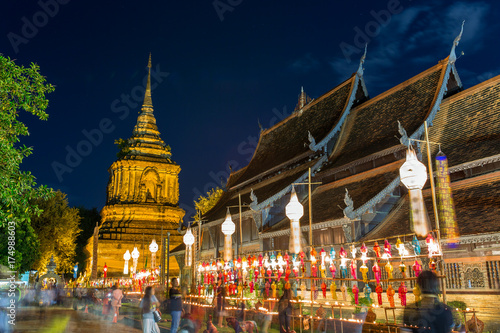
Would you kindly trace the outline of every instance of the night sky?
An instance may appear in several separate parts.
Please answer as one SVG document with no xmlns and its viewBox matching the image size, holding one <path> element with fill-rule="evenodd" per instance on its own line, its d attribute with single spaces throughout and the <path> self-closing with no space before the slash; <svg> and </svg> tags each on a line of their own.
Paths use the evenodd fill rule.
<svg viewBox="0 0 500 333">
<path fill-rule="evenodd" d="M 472 1 L 335 1 L 329 0 L 291 1 L 211 0 L 199 1 L 123 1 L 119 3 L 108 1 L 43 0 L 39 1 L 5 0 L 0 13 L 0 53 L 27 67 L 32 62 L 39 63 L 42 73 L 57 89 L 49 96 L 48 121 L 42 122 L 27 114 L 21 116 L 32 134 L 21 142 L 34 148 L 34 154 L 23 161 L 22 168 L 33 172 L 38 182 L 67 193 L 70 204 L 101 208 L 105 205 L 108 168 L 116 159 L 117 148 L 114 139 L 131 137 L 142 100 L 148 53 L 152 53 L 154 89 L 152 93 L 155 115 L 162 139 L 172 147 L 172 159 L 180 165 L 180 202 L 189 217 L 193 215 L 193 199 L 225 181 L 229 173 L 228 163 L 236 170 L 248 164 L 258 140 L 260 125 L 267 129 L 291 113 L 296 105 L 301 86 L 311 98 L 317 98 L 348 78 L 357 69 L 364 42 L 369 42 L 364 75 L 369 94 L 373 97 L 425 70 L 448 56 L 454 38 L 458 35 L 462 21 L 466 21 L 457 56 L 464 52 L 457 62 L 457 68 L 465 89 L 500 73 L 500 3 Z M 68 150 L 76 150 L 79 146 L 87 154 L 79 159 L 66 161 Z M 56 163 L 67 166 L 66 172 L 57 175 L 53 168 Z M 90 151 L 83 141 L 88 140 L 85 133 L 94 133 Z M 97 129 L 107 122 L 104 131 Z"/>
</svg>

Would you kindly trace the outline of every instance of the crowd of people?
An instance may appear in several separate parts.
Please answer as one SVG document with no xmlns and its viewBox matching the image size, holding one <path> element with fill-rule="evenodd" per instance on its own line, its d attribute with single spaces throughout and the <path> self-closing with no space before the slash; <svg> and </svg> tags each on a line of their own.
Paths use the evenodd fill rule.
<svg viewBox="0 0 500 333">
<path fill-rule="evenodd" d="M 188 288 L 179 288 L 178 280 L 174 277 L 165 299 L 162 303 L 156 296 L 154 286 L 147 286 L 138 306 L 140 312 L 143 333 L 160 333 L 158 322 L 163 320 L 160 312 L 169 313 L 171 317 L 170 324 L 170 332 L 191 333 L 217 333 L 217 327 L 228 326 L 233 328 L 235 332 L 257 332 L 257 325 L 254 321 L 245 320 L 245 302 L 241 303 L 235 317 L 230 316 L 225 310 L 226 302 L 225 287 L 219 282 L 214 290 L 214 301 L 212 310 L 205 314 L 204 308 L 183 304 L 183 299 L 186 295 Z M 28 304 L 38 304 L 42 309 L 52 305 L 63 304 L 64 300 L 73 299 L 73 309 L 80 310 L 91 304 L 102 304 L 102 314 L 106 316 L 106 320 L 117 320 L 123 302 L 128 301 L 117 283 L 110 289 L 96 289 L 77 287 L 70 289 L 59 288 L 55 283 L 50 283 L 43 288 L 27 289 L 24 294 L 23 301 Z M 422 300 L 417 304 L 410 305 L 404 310 L 403 323 L 408 326 L 400 331 L 414 333 L 421 332 L 419 327 L 426 326 L 425 332 L 451 332 L 454 325 L 452 313 L 448 306 L 439 301 L 439 281 L 436 275 L 431 271 L 424 271 L 419 276 L 416 281 L 422 293 Z M 280 333 L 291 333 L 294 307 L 292 303 L 293 297 L 290 289 L 285 289 L 278 302 L 274 304 L 278 319 Z M 333 328 L 334 323 L 326 319 L 326 311 L 321 307 L 317 310 L 316 315 L 322 318 L 319 322 L 317 328 L 319 332 L 328 332 L 328 327 Z M 259 320 L 261 324 L 258 331 L 267 332 L 273 317 L 269 314 L 262 314 Z M 204 324 L 202 318 L 208 318 Z M 319 314 L 322 309 L 325 315 Z"/>
</svg>

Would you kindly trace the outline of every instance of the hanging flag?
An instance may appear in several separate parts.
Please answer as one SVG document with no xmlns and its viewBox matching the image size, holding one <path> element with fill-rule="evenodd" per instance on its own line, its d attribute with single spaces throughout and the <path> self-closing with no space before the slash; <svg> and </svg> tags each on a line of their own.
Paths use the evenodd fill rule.
<svg viewBox="0 0 500 333">
<path fill-rule="evenodd" d="M 436 156 L 436 167 L 437 189 L 439 216 L 442 238 L 447 239 L 449 246 L 453 247 L 457 246 L 459 233 L 457 224 L 450 183 L 447 157 L 440 151 Z"/>
</svg>

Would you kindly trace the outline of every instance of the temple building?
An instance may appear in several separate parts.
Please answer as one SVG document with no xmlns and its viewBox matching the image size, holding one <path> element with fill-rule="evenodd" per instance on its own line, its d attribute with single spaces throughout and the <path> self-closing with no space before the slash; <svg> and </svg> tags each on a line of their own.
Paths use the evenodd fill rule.
<svg viewBox="0 0 500 333">
<path fill-rule="evenodd" d="M 370 251 L 374 241 L 388 237 L 411 234 L 408 190 L 401 182 L 399 170 L 404 162 L 410 139 L 424 140 L 425 121 L 429 127 L 429 140 L 440 144 L 431 146 L 431 156 L 435 157 L 440 149 L 447 155 L 454 203 L 459 232 L 458 246 L 454 248 L 443 247 L 445 281 L 448 301 L 463 301 L 471 308 L 480 309 L 479 318 L 488 323 L 495 323 L 500 300 L 500 75 L 467 89 L 463 87 L 456 65 L 455 49 L 460 39 L 461 33 L 453 43 L 449 56 L 404 82 L 374 97 L 370 97 L 364 78 L 364 54 L 357 71 L 344 81 L 322 95 L 311 100 L 302 90 L 294 113 L 271 128 L 262 131 L 253 157 L 247 166 L 230 174 L 224 193 L 216 205 L 204 215 L 201 227 L 201 249 L 195 260 L 208 261 L 222 257 L 224 238 L 221 228 L 228 207 L 238 206 L 241 199 L 241 226 L 238 208 L 231 208 L 232 219 L 237 226 L 233 237 L 233 254 L 238 256 L 289 249 L 290 221 L 285 214 L 285 206 L 289 203 L 293 183 L 305 215 L 299 220 L 306 253 L 312 247 L 329 251 L 332 246 L 338 253 L 340 246 L 357 242 L 371 242 Z M 429 180 L 422 191 L 432 228 L 435 221 Z M 427 166 L 426 146 L 414 141 L 413 145 L 423 163 Z M 309 239 L 309 194 L 307 182 L 311 176 L 311 200 L 312 239 Z M 184 261 L 182 244 L 175 251 L 177 260 Z M 402 238 L 407 243 L 411 240 Z"/>
<path fill-rule="evenodd" d="M 154 114 L 151 93 L 151 55 L 148 64 L 149 71 L 143 104 L 131 137 L 120 153 L 118 160 L 114 162 L 108 170 L 110 175 L 107 187 L 107 202 L 101 212 L 101 221 L 98 231 L 86 246 L 89 254 L 88 266 L 92 266 L 92 272 L 102 271 L 104 264 L 108 269 L 108 276 L 122 276 L 124 268 L 124 255 L 127 250 L 131 253 L 136 246 L 139 252 L 138 269 L 151 266 L 151 253 L 148 248 L 154 239 L 158 245 L 158 259 L 161 252 L 161 231 L 166 238 L 166 233 L 170 232 L 170 248 L 178 246 L 182 240 L 177 229 L 185 213 L 178 205 L 179 199 L 179 188 L 178 175 L 181 169 L 171 158 L 170 147 L 161 139 Z M 175 260 L 170 260 L 170 269 L 174 272 L 179 270 Z M 156 268 L 160 264 L 160 260 L 156 259 Z"/>
</svg>

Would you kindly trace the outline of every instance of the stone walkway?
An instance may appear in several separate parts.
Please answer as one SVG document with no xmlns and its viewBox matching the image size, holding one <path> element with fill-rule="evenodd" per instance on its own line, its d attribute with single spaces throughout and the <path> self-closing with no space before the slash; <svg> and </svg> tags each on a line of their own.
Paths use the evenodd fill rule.
<svg viewBox="0 0 500 333">
<path fill-rule="evenodd" d="M 41 312 L 39 308 L 21 308 L 17 319 L 14 332 L 24 333 L 33 332 L 53 333 L 64 332 L 87 333 L 97 333 L 104 332 L 109 333 L 113 332 L 128 333 L 140 333 L 141 330 L 133 328 L 122 323 L 112 323 L 111 320 L 107 320 L 102 317 L 81 311 L 76 311 L 72 309 L 53 307 Z"/>
</svg>

